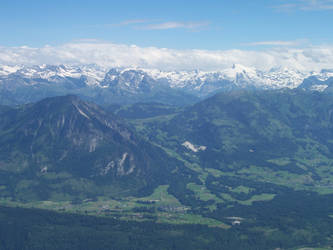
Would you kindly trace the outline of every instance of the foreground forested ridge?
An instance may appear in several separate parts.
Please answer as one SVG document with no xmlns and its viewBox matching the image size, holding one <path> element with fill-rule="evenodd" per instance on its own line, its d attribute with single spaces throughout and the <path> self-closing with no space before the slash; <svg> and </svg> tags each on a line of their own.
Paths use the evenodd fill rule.
<svg viewBox="0 0 333 250">
<path fill-rule="evenodd" d="M 226 249 L 298 249 L 304 246 L 323 249 L 328 249 L 332 242 L 332 228 L 329 221 L 322 219 L 313 220 L 310 216 L 306 224 L 298 225 L 299 229 L 293 231 L 299 221 L 293 225 L 285 218 L 276 224 L 281 230 L 275 228 L 269 229 L 264 225 L 255 227 L 247 225 L 226 230 L 199 225 L 177 225 L 148 222 L 122 221 L 106 218 L 69 214 L 60 214 L 45 210 L 0 207 L 0 249 L 99 249 Z"/>
</svg>

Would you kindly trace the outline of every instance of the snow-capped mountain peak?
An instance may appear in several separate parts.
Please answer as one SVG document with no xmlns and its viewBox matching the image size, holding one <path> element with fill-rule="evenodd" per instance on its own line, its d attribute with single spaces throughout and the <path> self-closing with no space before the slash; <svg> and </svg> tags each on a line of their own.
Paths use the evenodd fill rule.
<svg viewBox="0 0 333 250">
<path fill-rule="evenodd" d="M 312 76 L 320 81 L 324 81 L 333 76 L 333 70 L 325 69 L 319 72 L 303 72 L 283 67 L 273 68 L 267 71 L 262 71 L 255 68 L 246 66 L 239 64 L 234 64 L 229 67 L 216 71 L 203 71 L 199 70 L 185 71 L 165 71 L 158 69 L 128 68 L 113 68 L 109 69 L 94 65 L 44 65 L 27 66 L 17 65 L 16 66 L 0 65 L 0 84 L 12 82 L 17 82 L 17 79 L 21 79 L 25 85 L 56 83 L 66 84 L 66 81 L 73 82 L 73 78 L 76 85 L 81 87 L 86 86 L 91 86 L 105 88 L 116 88 L 128 91 L 134 93 L 137 91 L 147 91 L 161 85 L 175 89 L 179 89 L 203 96 L 223 89 L 252 87 L 268 89 L 271 88 L 296 88 L 306 79 Z"/>
<path fill-rule="evenodd" d="M 84 77 L 88 85 L 97 85 L 104 79 L 107 69 L 94 65 L 73 66 L 71 65 L 51 65 L 41 64 L 43 65 L 26 66 L 22 66 L 18 65 L 14 66 L 0 65 L 0 76 L 7 77 L 12 75 L 26 79 L 40 79 L 44 80 L 51 81 L 58 78 L 71 78 L 78 79 Z"/>
<path fill-rule="evenodd" d="M 333 69 L 323 69 L 319 74 L 315 74 L 318 79 L 322 81 L 325 81 L 332 77 L 333 77 Z"/>
<path fill-rule="evenodd" d="M 18 70 L 22 68 L 22 66 L 14 65 L 16 66 L 0 65 L 0 76 L 6 76 L 13 73 L 17 72 Z"/>
</svg>

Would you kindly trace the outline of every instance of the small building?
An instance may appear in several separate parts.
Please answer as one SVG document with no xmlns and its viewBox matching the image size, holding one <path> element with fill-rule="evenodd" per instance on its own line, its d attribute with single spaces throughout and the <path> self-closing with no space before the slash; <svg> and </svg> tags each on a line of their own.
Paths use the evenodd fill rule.
<svg viewBox="0 0 333 250">
<path fill-rule="evenodd" d="M 233 224 L 231 225 L 236 226 L 241 224 L 241 221 L 240 220 L 236 220 L 231 223 Z"/>
</svg>

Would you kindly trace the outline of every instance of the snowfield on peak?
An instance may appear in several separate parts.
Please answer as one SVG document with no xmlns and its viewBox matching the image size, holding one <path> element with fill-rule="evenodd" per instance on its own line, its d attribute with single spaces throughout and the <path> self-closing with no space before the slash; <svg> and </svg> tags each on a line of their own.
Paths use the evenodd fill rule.
<svg viewBox="0 0 333 250">
<path fill-rule="evenodd" d="M 62 78 L 66 78 L 66 77 L 79 79 L 83 76 L 87 78 L 87 83 L 93 85 L 97 84 L 104 79 L 107 69 L 94 65 L 75 66 L 69 65 L 49 65 L 41 64 L 43 65 L 27 66 L 22 66 L 18 65 L 14 66 L 0 65 L 0 76 L 6 76 L 15 75 L 16 77 L 20 77 L 29 79 L 41 79 L 48 80 L 52 81 L 52 79 L 58 77 Z"/>
<path fill-rule="evenodd" d="M 325 81 L 332 77 L 333 77 L 333 69 L 329 70 L 325 69 L 324 70 L 320 70 L 322 71 L 318 74 L 314 74 L 317 78 L 318 79 L 321 81 Z"/>
<path fill-rule="evenodd" d="M 9 66 L 5 65 L 1 66 L 0 64 L 0 76 L 6 76 L 13 73 L 17 72 L 18 70 L 22 68 L 23 67 L 17 66 Z"/>
<path fill-rule="evenodd" d="M 229 81 L 240 87 L 244 87 L 250 85 L 257 87 L 268 88 L 282 88 L 286 87 L 291 88 L 295 88 L 302 83 L 305 78 L 311 76 L 311 73 L 290 70 L 285 68 L 272 70 L 265 72 L 256 69 L 252 67 L 246 67 L 235 63 L 232 67 L 217 71 L 205 71 L 171 71 L 167 72 L 158 70 L 150 70 L 142 69 L 155 79 L 165 79 L 170 82 L 170 86 L 174 88 L 183 88 L 195 85 L 195 89 L 200 89 L 205 83 L 210 82 L 210 83 L 214 82 Z"/>
</svg>

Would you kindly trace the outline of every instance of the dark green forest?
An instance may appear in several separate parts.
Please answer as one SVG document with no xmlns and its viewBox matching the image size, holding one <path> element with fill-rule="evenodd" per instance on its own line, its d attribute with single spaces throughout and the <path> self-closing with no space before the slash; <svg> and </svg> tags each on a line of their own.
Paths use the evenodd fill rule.
<svg viewBox="0 0 333 250">
<path fill-rule="evenodd" d="M 320 214 L 307 214 L 305 219 L 301 213 L 292 221 L 291 217 L 284 215 L 281 203 L 280 219 L 272 220 L 276 211 L 272 211 L 271 215 L 266 217 L 269 221 L 259 227 L 251 227 L 247 224 L 227 230 L 199 225 L 180 225 L 162 224 L 150 222 L 143 222 L 123 221 L 106 218 L 73 214 L 58 213 L 45 210 L 16 208 L 0 207 L 0 249 L 82 249 L 236 249 L 293 249 L 304 246 L 311 247 L 328 247 L 333 243 L 332 239 L 333 231 L 332 222 L 316 216 Z M 263 213 L 259 205 L 257 213 Z"/>
</svg>

